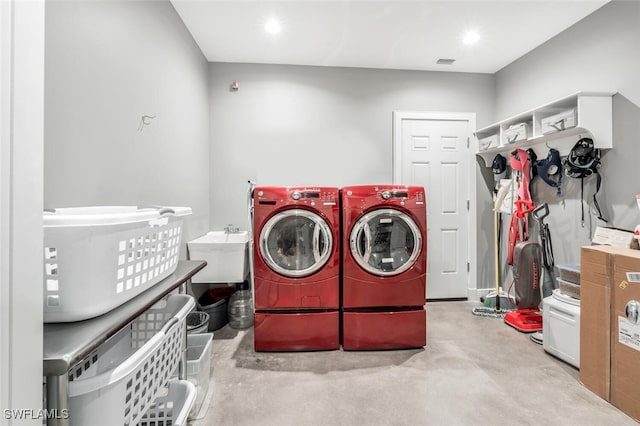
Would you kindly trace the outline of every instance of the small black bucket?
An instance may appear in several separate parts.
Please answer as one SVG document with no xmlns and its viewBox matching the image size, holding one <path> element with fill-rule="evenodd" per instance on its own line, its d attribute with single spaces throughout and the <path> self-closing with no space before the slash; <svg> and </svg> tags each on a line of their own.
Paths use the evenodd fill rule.
<svg viewBox="0 0 640 426">
<path fill-rule="evenodd" d="M 210 317 L 208 313 L 199 311 L 195 311 L 188 314 L 186 320 L 187 334 L 199 334 L 207 331 Z"/>
</svg>

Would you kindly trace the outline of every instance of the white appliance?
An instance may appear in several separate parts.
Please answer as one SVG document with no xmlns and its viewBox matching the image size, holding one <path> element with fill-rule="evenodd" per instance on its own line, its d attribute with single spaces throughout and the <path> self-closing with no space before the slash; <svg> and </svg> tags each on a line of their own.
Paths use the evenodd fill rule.
<svg viewBox="0 0 640 426">
<path fill-rule="evenodd" d="M 558 289 L 554 289 L 552 295 L 545 298 L 543 302 L 543 346 L 545 351 L 578 368 L 580 363 L 580 300 L 563 294 Z"/>
</svg>

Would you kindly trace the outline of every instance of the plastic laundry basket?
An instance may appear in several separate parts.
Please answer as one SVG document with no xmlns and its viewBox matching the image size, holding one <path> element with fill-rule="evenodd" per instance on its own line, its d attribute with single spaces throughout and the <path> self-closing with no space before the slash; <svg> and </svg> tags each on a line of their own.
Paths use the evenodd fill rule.
<svg viewBox="0 0 640 426">
<path fill-rule="evenodd" d="M 144 415 L 142 419 L 138 424 L 140 426 L 183 426 L 187 425 L 188 415 L 196 397 L 196 389 L 194 385 L 188 381 L 171 381 L 167 387 L 161 389 L 160 394 Z"/>
<path fill-rule="evenodd" d="M 110 339 L 69 371 L 69 399 L 70 417 L 73 425 L 111 426 L 116 425 L 133 425 L 137 424 L 154 400 L 159 390 L 166 384 L 180 362 L 185 331 L 185 318 L 196 304 L 191 296 L 175 294 L 155 305 Z"/>
<path fill-rule="evenodd" d="M 161 207 L 105 206 L 103 207 L 63 208 L 45 212 L 43 216 L 44 232 L 44 322 L 65 322 L 82 320 L 100 315 L 113 309 L 151 287 L 175 271 L 179 259 L 183 217 L 192 213 L 189 207 Z"/>
<path fill-rule="evenodd" d="M 196 398 L 192 409 L 188 419 L 195 419 L 202 418 L 206 414 L 207 402 L 210 396 L 210 379 L 211 357 L 213 342 L 213 333 L 203 333 L 205 334 L 191 335 L 187 335 L 187 378 L 196 388 Z"/>
</svg>

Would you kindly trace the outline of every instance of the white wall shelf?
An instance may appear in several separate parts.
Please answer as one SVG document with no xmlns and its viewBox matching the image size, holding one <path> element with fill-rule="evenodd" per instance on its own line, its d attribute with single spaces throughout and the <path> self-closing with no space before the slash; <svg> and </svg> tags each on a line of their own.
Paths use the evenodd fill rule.
<svg viewBox="0 0 640 426">
<path fill-rule="evenodd" d="M 581 137 L 591 137 L 596 148 L 605 149 L 612 148 L 612 93 L 579 92 L 480 129 L 475 132 L 476 142 L 476 155 L 482 157 L 486 166 L 490 167 L 495 156 L 499 153 L 508 159 L 511 152 L 517 148 L 527 149 L 531 147 L 539 158 L 546 158 L 550 147 L 557 149 L 561 156 L 566 156 Z M 509 130 L 511 126 L 516 126 L 525 123 L 526 134 L 520 129 L 520 136 L 516 137 L 515 127 Z M 564 122 L 566 129 L 562 129 Z"/>
</svg>

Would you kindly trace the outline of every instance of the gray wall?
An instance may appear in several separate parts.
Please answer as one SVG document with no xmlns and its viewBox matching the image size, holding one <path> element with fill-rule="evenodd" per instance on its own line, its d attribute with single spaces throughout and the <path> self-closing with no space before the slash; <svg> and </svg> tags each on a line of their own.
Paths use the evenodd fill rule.
<svg viewBox="0 0 640 426">
<path fill-rule="evenodd" d="M 212 63 L 209 69 L 209 84 L 211 127 L 211 227 L 218 230 L 230 222 L 247 229 L 246 198 L 238 195 L 246 193 L 247 180 L 252 179 L 260 185 L 288 185 L 341 186 L 353 184 L 382 183 L 392 182 L 392 113 L 397 110 L 422 111 L 476 112 L 478 126 L 488 125 L 493 119 L 494 80 L 492 75 L 472 74 L 272 65 Z M 231 91 L 229 85 L 238 80 L 239 91 Z"/>
<path fill-rule="evenodd" d="M 45 150 L 45 207 L 96 204 L 129 204 L 148 203 L 192 206 L 194 214 L 187 223 L 187 239 L 232 223 L 246 229 L 246 191 L 249 178 L 263 185 L 343 185 L 392 181 L 392 114 L 393 110 L 476 112 L 479 127 L 580 90 L 611 90 L 620 93 L 614 97 L 614 149 L 604 155 L 604 186 L 599 198 L 614 226 L 632 229 L 640 220 L 632 198 L 638 191 L 629 177 L 636 168 L 640 116 L 639 55 L 634 54 L 640 37 L 640 3 L 614 1 L 494 75 L 271 65 L 207 63 L 169 2 L 49 2 L 46 9 Z M 567 182 L 565 203 L 558 201 L 551 189 L 537 184 L 534 197 L 551 203 L 552 216 L 549 220 L 558 262 L 577 261 L 578 247 L 590 240 L 590 228 L 579 228 L 579 182 Z M 492 230 L 488 169 L 478 166 L 478 253 L 491 253 Z M 492 260 L 479 254 L 478 287 L 492 287 Z M 142 132 L 136 131 L 143 113 L 157 116 Z M 228 85 L 237 79 L 241 89 L 232 92 Z M 593 191 L 593 182 L 588 182 L 586 200 Z"/>
<path fill-rule="evenodd" d="M 503 69 L 496 74 L 496 119 L 502 119 L 578 91 L 611 91 L 619 93 L 613 98 L 613 149 L 604 154 L 602 167 L 603 185 L 597 198 L 611 226 L 633 230 L 640 221 L 640 214 L 635 203 L 635 195 L 640 192 L 638 185 L 638 160 L 640 153 L 638 138 L 640 131 L 640 56 L 637 51 L 640 40 L 640 2 L 613 1 L 559 35 Z M 564 201 L 557 198 L 553 189 L 540 182 L 536 183 L 533 196 L 535 201 L 549 202 L 551 214 L 547 221 L 553 236 L 553 247 L 556 254 L 556 262 L 579 262 L 579 246 L 589 243 L 596 225 L 604 225 L 592 211 L 583 229 L 580 225 L 580 181 L 566 178 L 564 187 L 566 195 Z M 585 200 L 591 206 L 596 177 L 585 180 Z"/>
<path fill-rule="evenodd" d="M 205 233 L 209 225 L 209 117 L 207 87 L 207 62 L 169 1 L 117 2 L 113 1 L 69 2 L 54 1 L 46 3 L 45 114 L 45 139 L 44 196 L 45 208 L 84 205 L 127 205 L 150 204 L 189 206 L 194 210 L 185 227 L 187 238 Z M 137 130 L 143 114 L 157 116 L 141 131 Z"/>
</svg>

